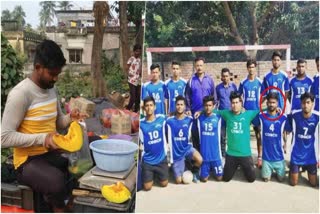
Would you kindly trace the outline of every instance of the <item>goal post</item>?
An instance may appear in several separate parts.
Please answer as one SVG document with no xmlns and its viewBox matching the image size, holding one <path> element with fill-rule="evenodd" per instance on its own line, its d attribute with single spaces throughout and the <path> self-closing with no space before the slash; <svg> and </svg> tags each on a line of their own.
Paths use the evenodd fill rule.
<svg viewBox="0 0 320 214">
<path fill-rule="evenodd" d="M 152 53 L 184 52 L 200 52 L 221 51 L 233 51 L 254 50 L 281 50 L 285 49 L 286 51 L 286 72 L 290 71 L 291 44 L 281 44 L 279 45 L 246 45 L 224 46 L 208 46 L 186 47 L 150 47 L 146 49 L 148 74 L 150 74 L 150 69 L 149 69 L 152 63 Z"/>
</svg>

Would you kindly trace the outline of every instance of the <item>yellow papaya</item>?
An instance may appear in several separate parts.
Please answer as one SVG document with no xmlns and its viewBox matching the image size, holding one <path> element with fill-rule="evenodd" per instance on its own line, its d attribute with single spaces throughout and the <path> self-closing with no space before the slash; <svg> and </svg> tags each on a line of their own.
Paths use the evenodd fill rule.
<svg viewBox="0 0 320 214">
<path fill-rule="evenodd" d="M 69 152 L 75 152 L 80 150 L 83 144 L 83 136 L 82 129 L 78 122 L 74 121 L 73 121 L 70 126 L 67 135 L 62 135 L 58 134 L 53 136 L 53 140 L 60 148 Z"/>
<path fill-rule="evenodd" d="M 102 186 L 101 191 L 102 194 L 105 199 L 113 203 L 123 203 L 130 199 L 131 198 L 131 194 L 130 192 L 125 185 L 121 182 L 117 182 L 116 184 Z"/>
</svg>

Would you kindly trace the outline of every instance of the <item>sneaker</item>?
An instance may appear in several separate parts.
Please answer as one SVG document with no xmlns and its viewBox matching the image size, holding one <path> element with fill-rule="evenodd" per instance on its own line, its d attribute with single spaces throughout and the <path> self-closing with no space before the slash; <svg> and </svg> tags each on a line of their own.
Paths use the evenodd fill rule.
<svg viewBox="0 0 320 214">
<path fill-rule="evenodd" d="M 193 173 L 193 180 L 191 180 L 195 183 L 199 183 L 200 181 L 198 177 L 198 174 L 197 173 Z"/>
<path fill-rule="evenodd" d="M 262 167 L 262 158 L 260 157 L 259 156 L 257 162 L 257 166 L 260 170 Z"/>
</svg>

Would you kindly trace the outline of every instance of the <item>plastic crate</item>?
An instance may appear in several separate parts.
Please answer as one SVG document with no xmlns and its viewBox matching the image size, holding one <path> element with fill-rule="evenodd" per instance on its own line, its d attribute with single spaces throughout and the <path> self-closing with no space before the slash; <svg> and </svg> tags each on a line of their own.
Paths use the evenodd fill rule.
<svg viewBox="0 0 320 214">
<path fill-rule="evenodd" d="M 2 205 L 13 206 L 28 210 L 33 210 L 33 192 L 29 187 L 21 185 L 11 184 L 5 183 L 1 183 L 1 203 Z"/>
<path fill-rule="evenodd" d="M 75 197 L 74 201 L 73 212 L 76 213 L 133 213 L 135 210 L 135 203 L 136 199 L 135 190 L 132 192 L 133 198 L 128 201 L 124 203 L 120 204 L 116 204 L 114 203 L 108 202 L 103 198 L 83 197 Z"/>
</svg>

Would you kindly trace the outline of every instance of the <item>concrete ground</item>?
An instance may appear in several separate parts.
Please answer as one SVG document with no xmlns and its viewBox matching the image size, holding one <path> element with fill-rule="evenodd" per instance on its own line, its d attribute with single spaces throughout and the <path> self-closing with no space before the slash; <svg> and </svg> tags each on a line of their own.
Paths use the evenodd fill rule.
<svg viewBox="0 0 320 214">
<path fill-rule="evenodd" d="M 293 187 L 288 184 L 288 168 L 286 169 L 286 180 L 281 184 L 274 178 L 267 183 L 261 180 L 260 170 L 256 169 L 257 180 L 253 183 L 247 183 L 241 170 L 238 170 L 233 179 L 229 182 L 218 182 L 211 178 L 207 183 L 203 183 L 183 185 L 176 185 L 171 177 L 169 184 L 165 189 L 155 185 L 150 192 L 140 191 L 137 193 L 136 212 L 140 213 L 147 212 L 149 213 L 154 212 L 178 212 L 182 213 L 189 212 L 208 212 L 212 213 L 216 212 L 223 213 L 227 212 L 246 213 L 263 212 L 292 213 L 297 212 L 310 213 L 319 213 L 319 188 L 314 188 L 309 186 L 307 180 L 307 172 L 301 173 L 298 186 Z M 254 161 L 256 161 L 257 154 L 255 137 L 251 136 L 251 143 Z M 291 138 L 288 141 L 288 147 L 286 157 L 287 164 L 288 163 L 290 151 L 289 144 Z"/>
</svg>

